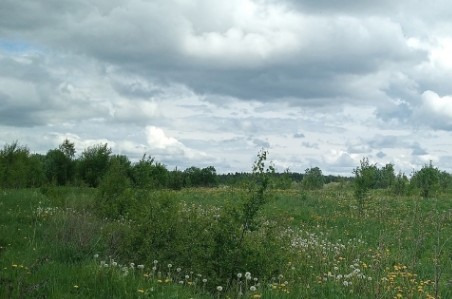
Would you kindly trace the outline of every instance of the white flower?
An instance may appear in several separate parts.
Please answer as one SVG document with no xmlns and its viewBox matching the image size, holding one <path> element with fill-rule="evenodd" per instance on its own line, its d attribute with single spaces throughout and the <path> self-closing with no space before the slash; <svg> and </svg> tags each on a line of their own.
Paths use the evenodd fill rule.
<svg viewBox="0 0 452 299">
<path fill-rule="evenodd" d="M 221 292 L 223 289 L 223 287 L 221 286 L 217 286 L 216 290 L 217 288 L 217 291 Z"/>
<path fill-rule="evenodd" d="M 207 279 L 205 278 L 201 281 L 204 283 L 208 282 L 207 281 Z"/>
<path fill-rule="evenodd" d="M 168 264 L 168 268 L 172 268 L 172 264 Z"/>
<path fill-rule="evenodd" d="M 257 290 L 255 286 L 251 286 L 250 289 L 251 292 L 255 292 Z"/>
<path fill-rule="evenodd" d="M 185 279 L 189 279 L 191 277 L 189 275 L 185 275 Z"/>
<path fill-rule="evenodd" d="M 242 277 L 242 273 L 238 273 L 237 276 L 238 280 L 239 279 Z"/>
<path fill-rule="evenodd" d="M 349 284 L 349 282 L 347 281 L 343 281 L 343 285 L 347 287 Z"/>
<path fill-rule="evenodd" d="M 140 269 L 144 269 L 144 265 L 141 264 L 136 266 L 138 267 L 136 268 Z"/>
<path fill-rule="evenodd" d="M 157 269 L 156 265 L 155 267 L 154 265 L 152 268 L 153 271 L 156 271 Z"/>
<path fill-rule="evenodd" d="M 112 264 L 113 267 L 116 267 L 117 266 L 117 262 L 115 261 L 113 261 Z"/>
<path fill-rule="evenodd" d="M 130 263 L 130 267 L 133 268 L 135 267 L 135 264 L 134 263 Z"/>
<path fill-rule="evenodd" d="M 97 254 L 96 254 L 94 255 L 94 259 L 96 259 L 100 256 Z"/>
<path fill-rule="evenodd" d="M 176 270 L 177 272 L 181 272 L 182 269 L 181 268 L 177 268 Z"/>
<path fill-rule="evenodd" d="M 250 272 L 246 272 L 245 274 L 245 278 L 248 280 L 251 280 L 251 273 Z"/>
<path fill-rule="evenodd" d="M 154 265 L 158 264 L 158 262 L 159 261 L 155 260 L 153 261 Z"/>
</svg>

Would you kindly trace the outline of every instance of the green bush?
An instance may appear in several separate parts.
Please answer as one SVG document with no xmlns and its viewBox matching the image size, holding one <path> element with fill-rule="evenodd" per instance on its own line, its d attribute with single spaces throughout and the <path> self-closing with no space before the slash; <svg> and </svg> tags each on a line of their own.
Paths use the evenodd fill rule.
<svg viewBox="0 0 452 299">
<path fill-rule="evenodd" d="M 127 176 L 127 169 L 120 159 L 113 159 L 105 175 L 102 179 L 98 189 L 98 192 L 95 203 L 97 211 L 100 215 L 113 219 L 117 219 L 123 217 L 125 217 L 133 206 L 134 202 L 134 198 L 130 181 Z"/>
</svg>

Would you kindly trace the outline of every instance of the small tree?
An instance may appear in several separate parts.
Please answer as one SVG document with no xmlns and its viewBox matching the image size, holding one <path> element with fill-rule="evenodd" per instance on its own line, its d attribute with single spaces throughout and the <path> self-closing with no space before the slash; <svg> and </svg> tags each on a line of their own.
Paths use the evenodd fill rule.
<svg viewBox="0 0 452 299">
<path fill-rule="evenodd" d="M 131 184 L 127 174 L 128 168 L 127 163 L 124 163 L 123 159 L 117 157 L 112 159 L 107 171 L 102 178 L 98 189 L 98 193 L 96 199 L 96 207 L 98 212 L 103 216 L 114 219 L 125 216 L 131 207 L 134 200 L 130 188 Z"/>
<path fill-rule="evenodd" d="M 396 175 L 395 180 L 392 186 L 392 191 L 393 189 L 394 194 L 399 195 L 404 195 L 407 193 L 408 189 L 408 185 L 409 181 L 405 174 L 404 174 L 401 172 L 399 172 L 397 176 Z"/>
<path fill-rule="evenodd" d="M 305 174 L 303 178 L 302 184 L 305 189 L 310 190 L 322 189 L 324 185 L 324 178 L 322 172 L 319 167 L 313 167 L 315 168 L 310 168 L 305 170 Z"/>
<path fill-rule="evenodd" d="M 109 165 L 109 161 L 111 150 L 106 143 L 104 144 L 100 144 L 89 147 L 83 151 L 77 165 L 79 177 L 89 186 L 94 187 L 98 186 L 103 176 L 107 170 Z"/>
<path fill-rule="evenodd" d="M 46 176 L 48 181 L 57 185 L 65 185 L 70 182 L 73 177 L 74 173 L 74 166 L 73 162 L 64 152 L 59 149 L 55 149 L 47 152 L 45 157 L 44 168 L 44 172 Z"/>
<path fill-rule="evenodd" d="M 431 160 L 428 165 L 424 165 L 421 170 L 420 170 L 413 175 L 411 182 L 416 187 L 420 189 L 421 196 L 425 199 L 430 197 L 432 193 L 436 192 L 440 186 L 440 172 L 437 168 L 433 166 Z"/>
<path fill-rule="evenodd" d="M 363 213 L 364 209 L 365 202 L 369 189 L 373 188 L 377 182 L 378 176 L 378 168 L 374 165 L 370 165 L 368 158 L 363 158 L 360 162 L 360 166 L 353 170 L 354 175 L 355 173 L 354 188 L 354 195 L 357 200 L 360 213 Z"/>
</svg>

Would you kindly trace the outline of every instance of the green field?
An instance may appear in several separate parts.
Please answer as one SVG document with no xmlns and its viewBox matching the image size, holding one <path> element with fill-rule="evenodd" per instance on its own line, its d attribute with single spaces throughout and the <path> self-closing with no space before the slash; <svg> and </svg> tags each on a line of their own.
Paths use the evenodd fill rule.
<svg viewBox="0 0 452 299">
<path fill-rule="evenodd" d="M 255 216 L 256 227 L 247 231 L 238 225 L 234 214 L 239 214 L 249 194 L 246 190 L 229 188 L 184 189 L 180 191 L 131 191 L 127 215 L 117 219 L 101 216 L 97 211 L 98 190 L 86 188 L 51 188 L 8 190 L 0 190 L 0 298 L 366 298 L 452 298 L 452 194 L 442 194 L 430 199 L 423 199 L 418 196 L 395 196 L 384 190 L 373 190 L 367 199 L 365 211 L 359 214 L 352 190 L 338 185 L 328 185 L 320 191 L 274 190 L 266 194 L 267 199 Z"/>
</svg>

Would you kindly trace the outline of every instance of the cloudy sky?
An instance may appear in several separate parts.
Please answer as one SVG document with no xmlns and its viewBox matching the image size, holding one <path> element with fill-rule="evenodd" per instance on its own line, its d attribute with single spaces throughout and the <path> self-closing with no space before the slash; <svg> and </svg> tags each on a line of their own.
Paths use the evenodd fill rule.
<svg viewBox="0 0 452 299">
<path fill-rule="evenodd" d="M 452 7 L 449 0 L 384 0 L 378 1 L 272 0 L 0 0 L 0 146 L 16 140 L 41 154 L 57 146 L 66 138 L 74 142 L 79 153 L 89 145 L 108 142 L 114 153 L 126 155 L 136 161 L 146 152 L 171 168 L 215 166 L 219 172 L 249 171 L 259 148 L 267 148 L 278 169 L 302 172 L 309 167 L 319 166 L 324 173 L 349 175 L 363 157 L 379 165 L 390 163 L 408 174 L 431 160 L 440 169 L 452 172 Z"/>
</svg>

